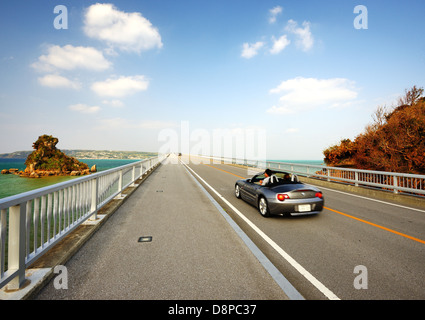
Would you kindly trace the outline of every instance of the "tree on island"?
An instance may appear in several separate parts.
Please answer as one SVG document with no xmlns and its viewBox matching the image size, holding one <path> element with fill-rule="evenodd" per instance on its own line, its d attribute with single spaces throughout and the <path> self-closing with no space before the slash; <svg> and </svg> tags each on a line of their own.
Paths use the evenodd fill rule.
<svg viewBox="0 0 425 320">
<path fill-rule="evenodd" d="M 366 127 L 364 132 L 359 135 L 352 141 L 349 139 L 344 139 L 338 144 L 330 147 L 324 150 L 325 163 L 330 166 L 337 166 L 350 167 L 361 169 L 395 172 L 425 174 L 425 97 L 423 97 L 424 89 L 414 86 L 411 90 L 406 90 L 405 96 L 400 98 L 397 106 L 389 109 L 385 107 L 378 107 L 373 116 L 374 122 Z"/>
<path fill-rule="evenodd" d="M 34 177 L 48 175 L 78 175 L 89 174 L 90 172 L 87 164 L 83 163 L 72 157 L 68 156 L 57 148 L 56 145 L 59 139 L 46 134 L 39 137 L 36 142 L 33 143 L 33 149 L 36 149 L 30 154 L 29 154 L 25 162 L 26 167 L 25 171 L 20 174 L 22 176 L 27 176 Z"/>
</svg>

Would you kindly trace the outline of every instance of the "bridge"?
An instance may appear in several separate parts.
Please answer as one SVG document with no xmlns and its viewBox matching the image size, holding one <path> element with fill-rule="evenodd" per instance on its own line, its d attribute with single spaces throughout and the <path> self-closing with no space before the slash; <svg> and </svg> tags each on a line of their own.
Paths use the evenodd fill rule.
<svg viewBox="0 0 425 320">
<path fill-rule="evenodd" d="M 425 299 L 425 205 L 424 192 L 425 176 L 300 165 L 207 157 L 171 155 L 150 159 L 5 199 L 0 200 L 1 218 L 0 299 L 155 299 L 311 300 Z M 234 181 L 252 176 L 266 167 L 276 168 L 297 173 L 303 182 L 318 186 L 324 194 L 326 208 L 317 216 L 263 218 L 256 209 L 234 196 Z"/>
</svg>

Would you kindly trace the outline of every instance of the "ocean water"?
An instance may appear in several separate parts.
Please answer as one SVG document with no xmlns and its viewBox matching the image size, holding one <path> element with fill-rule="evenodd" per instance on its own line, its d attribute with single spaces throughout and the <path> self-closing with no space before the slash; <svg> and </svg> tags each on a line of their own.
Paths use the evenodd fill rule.
<svg viewBox="0 0 425 320">
<path fill-rule="evenodd" d="M 325 164 L 323 160 L 270 160 L 268 161 L 275 162 L 280 162 L 296 164 L 314 165 L 325 165 Z"/>
<path fill-rule="evenodd" d="M 268 162 L 278 162 L 290 164 L 292 165 L 282 165 L 280 166 L 280 170 L 285 171 L 290 171 L 294 170 L 294 174 L 295 173 L 299 175 L 310 174 L 315 171 L 319 171 L 319 167 L 315 169 L 314 166 L 324 166 L 325 164 L 323 160 L 271 160 Z M 312 166 L 311 168 L 307 169 L 308 168 L 300 165 L 308 165 Z"/>
<path fill-rule="evenodd" d="M 64 176 L 37 178 L 38 179 L 20 177 L 12 174 L 0 174 L 0 199 L 10 196 L 25 192 L 44 187 L 54 184 L 77 178 L 77 177 Z M 85 163 L 91 168 L 95 164 L 96 164 L 98 172 L 121 166 L 139 160 L 93 159 L 85 159 L 83 160 L 79 160 Z M 0 159 L 0 170 L 5 169 L 16 168 L 20 170 L 25 170 L 25 159 Z"/>
</svg>

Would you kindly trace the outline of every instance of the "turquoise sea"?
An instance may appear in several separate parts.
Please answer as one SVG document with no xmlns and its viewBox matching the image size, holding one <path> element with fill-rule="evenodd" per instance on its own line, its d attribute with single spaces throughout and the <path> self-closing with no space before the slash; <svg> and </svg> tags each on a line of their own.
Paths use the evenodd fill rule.
<svg viewBox="0 0 425 320">
<path fill-rule="evenodd" d="M 272 163 L 275 162 L 279 162 L 287 164 L 292 164 L 290 165 L 282 165 L 280 166 L 280 170 L 285 171 L 289 171 L 294 170 L 296 174 L 301 175 L 308 174 L 308 170 L 307 167 L 301 166 L 297 166 L 300 165 L 319 166 L 325 165 L 324 161 L 322 160 L 270 160 L 268 161 Z M 314 170 L 314 168 L 310 168 L 310 174 L 312 169 Z M 276 169 L 278 169 L 277 166 Z"/>
<path fill-rule="evenodd" d="M 270 160 L 268 161 L 275 162 L 280 162 L 296 164 L 314 165 L 325 165 L 323 160 Z"/>
<path fill-rule="evenodd" d="M 54 177 L 36 178 L 38 179 L 20 177 L 12 174 L 0 174 L 0 199 L 3 198 L 43 187 L 54 184 L 77 178 L 77 177 L 64 176 L 60 177 Z M 95 164 L 96 164 L 98 172 L 106 170 L 140 160 L 130 160 L 90 159 L 84 159 L 79 161 L 81 161 L 87 164 L 90 168 Z M 25 170 L 25 159 L 0 159 L 0 170 L 5 169 L 16 168 L 20 170 Z"/>
</svg>

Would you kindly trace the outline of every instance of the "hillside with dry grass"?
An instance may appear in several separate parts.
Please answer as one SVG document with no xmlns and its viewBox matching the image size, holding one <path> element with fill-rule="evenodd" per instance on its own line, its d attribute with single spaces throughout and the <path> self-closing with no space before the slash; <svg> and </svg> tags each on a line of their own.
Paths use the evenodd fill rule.
<svg viewBox="0 0 425 320">
<path fill-rule="evenodd" d="M 367 126 L 363 133 L 359 134 L 353 141 L 346 139 L 341 140 L 339 144 L 330 147 L 324 150 L 325 163 L 330 166 L 335 166 L 350 167 L 360 169 L 408 173 L 425 174 L 425 104 L 424 89 L 415 86 L 411 89 L 406 91 L 405 96 L 400 98 L 396 106 L 391 108 L 382 107 L 378 107 L 373 116 L 373 123 Z"/>
</svg>

